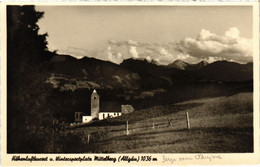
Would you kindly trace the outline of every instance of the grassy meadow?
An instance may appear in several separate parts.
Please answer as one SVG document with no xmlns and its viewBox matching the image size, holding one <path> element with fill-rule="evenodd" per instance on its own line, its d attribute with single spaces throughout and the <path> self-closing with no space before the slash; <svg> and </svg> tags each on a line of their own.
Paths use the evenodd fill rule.
<svg viewBox="0 0 260 167">
<path fill-rule="evenodd" d="M 139 110 L 133 113 L 119 117 L 101 121 L 75 128 L 68 129 L 66 133 L 75 135 L 80 144 L 71 146 L 68 151 L 77 152 L 110 153 L 219 153 L 242 152 L 253 152 L 253 93 L 241 93 L 230 96 L 226 96 L 200 99 L 187 101 L 169 105 L 158 106 L 150 108 Z M 189 114 L 191 129 L 187 131 L 186 116 L 187 111 Z M 129 135 L 126 135 L 126 123 L 127 119 L 129 124 Z M 87 135 L 90 134 L 89 142 Z"/>
</svg>

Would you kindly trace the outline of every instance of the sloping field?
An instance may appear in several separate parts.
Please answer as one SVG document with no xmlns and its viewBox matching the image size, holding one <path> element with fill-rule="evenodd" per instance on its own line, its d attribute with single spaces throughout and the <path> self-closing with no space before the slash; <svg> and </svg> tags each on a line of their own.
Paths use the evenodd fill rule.
<svg viewBox="0 0 260 167">
<path fill-rule="evenodd" d="M 253 93 L 241 93 L 228 97 L 206 98 L 197 100 L 193 100 L 171 105 L 159 106 L 138 111 L 132 114 L 116 118 L 103 122 L 104 125 L 99 124 L 75 129 L 72 133 L 78 133 L 86 144 L 81 149 L 82 152 L 113 153 L 218 153 L 241 152 L 253 152 Z M 191 129 L 187 131 L 186 118 L 186 112 L 188 112 L 190 117 Z M 129 135 L 126 135 L 126 119 L 129 123 Z M 87 134 L 90 134 L 89 143 L 87 141 Z"/>
</svg>

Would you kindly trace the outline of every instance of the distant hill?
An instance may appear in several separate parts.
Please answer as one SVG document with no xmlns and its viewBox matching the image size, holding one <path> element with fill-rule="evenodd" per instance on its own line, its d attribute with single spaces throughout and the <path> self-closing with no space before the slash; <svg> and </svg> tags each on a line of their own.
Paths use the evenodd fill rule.
<svg viewBox="0 0 260 167">
<path fill-rule="evenodd" d="M 253 63 L 241 64 L 233 62 L 223 61 L 218 61 L 208 65 L 203 68 L 202 68 L 195 72 L 195 75 L 200 78 L 217 81 L 232 82 L 241 81 L 252 80 L 253 78 Z"/>
<path fill-rule="evenodd" d="M 168 65 L 168 67 L 173 68 L 179 69 L 182 70 L 186 70 L 190 64 L 187 63 L 181 60 L 177 60 L 172 63 Z"/>
<path fill-rule="evenodd" d="M 138 89 L 140 86 L 140 78 L 139 74 L 131 71 L 127 69 L 123 68 L 116 64 L 112 63 L 108 61 L 104 61 L 93 58 L 89 58 L 85 57 L 81 59 L 77 59 L 67 55 L 58 55 L 53 57 L 51 61 L 51 67 L 50 72 L 52 75 L 49 82 L 55 85 L 63 90 L 72 89 L 83 88 L 94 89 L 92 88 L 105 89 L 121 88 L 128 89 Z"/>
<path fill-rule="evenodd" d="M 178 69 L 181 70 L 188 70 L 192 71 L 197 70 L 208 65 L 209 64 L 205 61 L 202 61 L 196 64 L 190 64 L 181 60 L 177 60 L 175 61 L 167 66 L 167 67 L 172 68 Z"/>
<path fill-rule="evenodd" d="M 161 65 L 157 65 L 157 64 L 153 62 L 148 62 L 146 59 L 142 60 L 138 59 L 134 59 L 130 58 L 132 59 L 127 59 L 123 61 L 120 65 L 122 67 L 126 69 L 130 70 L 139 74 L 142 79 L 143 86 L 149 88 L 147 87 L 153 88 L 157 88 L 158 86 L 163 87 L 173 86 L 172 85 L 172 83 L 171 76 L 177 73 L 179 71 L 176 69 L 170 69 L 165 66 Z"/>
<path fill-rule="evenodd" d="M 162 76 L 168 76 L 175 73 L 173 72 L 176 72 L 176 70 L 167 68 L 166 66 L 156 64 L 152 62 L 148 62 L 145 58 L 144 60 L 138 59 L 134 59 L 130 58 L 123 61 L 120 65 L 121 66 L 125 68 L 130 69 L 133 71 L 143 74 L 155 76 L 159 77 Z"/>
</svg>

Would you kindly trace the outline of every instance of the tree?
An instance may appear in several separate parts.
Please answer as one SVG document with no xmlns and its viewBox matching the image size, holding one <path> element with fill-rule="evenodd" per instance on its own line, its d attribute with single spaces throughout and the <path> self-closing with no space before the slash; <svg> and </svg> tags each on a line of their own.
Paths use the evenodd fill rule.
<svg viewBox="0 0 260 167">
<path fill-rule="evenodd" d="M 38 20 L 43 17 L 43 12 L 36 12 L 34 6 L 8 6 L 7 9 L 7 153 L 43 153 L 68 152 L 73 148 L 71 147 L 82 149 L 83 143 L 79 142 L 80 136 L 65 133 L 65 129 L 64 119 L 59 117 L 64 114 L 64 106 L 60 107 L 57 107 L 57 103 L 62 105 L 63 103 L 62 95 L 45 82 L 49 76 L 50 78 L 50 72 L 51 64 L 49 60 L 56 54 L 56 51 L 52 52 L 48 51 L 46 38 L 48 33 L 43 34 L 39 34 L 39 27 L 37 24 Z M 74 143 L 75 139 L 78 142 Z"/>
<path fill-rule="evenodd" d="M 44 150 L 44 146 L 43 137 L 52 131 L 51 128 L 56 128 L 53 126 L 53 122 L 57 121 L 55 117 L 55 113 L 48 108 L 51 103 L 48 99 L 52 98 L 51 97 L 52 88 L 45 84 L 48 74 L 46 70 L 49 67 L 47 62 L 55 53 L 48 51 L 46 38 L 48 33 L 43 34 L 39 34 L 39 27 L 37 24 L 38 20 L 43 17 L 44 12 L 36 12 L 34 6 L 7 6 L 7 152 L 40 152 Z"/>
</svg>

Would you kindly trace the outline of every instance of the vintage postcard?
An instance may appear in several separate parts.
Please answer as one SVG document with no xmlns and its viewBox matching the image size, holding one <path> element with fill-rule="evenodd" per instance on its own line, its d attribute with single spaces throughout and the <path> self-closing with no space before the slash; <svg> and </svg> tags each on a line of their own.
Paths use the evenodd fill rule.
<svg viewBox="0 0 260 167">
<path fill-rule="evenodd" d="M 1 4 L 1 146 L 2 166 L 106 166 L 129 165 L 140 166 L 149 165 L 164 166 L 194 164 L 199 165 L 246 164 L 259 164 L 259 3 L 143 3 L 139 2 L 119 3 L 48 3 L 10 2 Z"/>
</svg>

